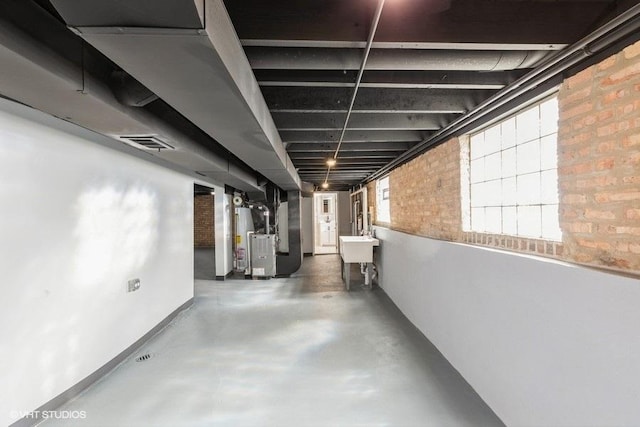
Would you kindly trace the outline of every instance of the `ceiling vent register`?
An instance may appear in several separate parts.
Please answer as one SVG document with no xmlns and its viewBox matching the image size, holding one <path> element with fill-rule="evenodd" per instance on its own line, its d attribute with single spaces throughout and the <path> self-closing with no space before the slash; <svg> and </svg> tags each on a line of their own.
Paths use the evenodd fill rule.
<svg viewBox="0 0 640 427">
<path fill-rule="evenodd" d="M 146 150 L 158 150 L 156 151 L 165 150 L 174 150 L 174 147 L 161 140 L 155 136 L 151 135 L 139 135 L 135 136 L 121 136 L 120 138 L 127 144 L 139 149 Z"/>
</svg>

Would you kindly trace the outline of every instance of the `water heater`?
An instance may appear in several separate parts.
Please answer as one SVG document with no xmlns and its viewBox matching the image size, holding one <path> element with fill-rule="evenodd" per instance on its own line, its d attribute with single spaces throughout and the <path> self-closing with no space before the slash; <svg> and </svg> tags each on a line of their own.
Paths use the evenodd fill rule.
<svg viewBox="0 0 640 427">
<path fill-rule="evenodd" d="M 243 207 L 236 207 L 236 225 L 235 248 L 236 271 L 244 271 L 245 275 L 250 275 L 249 266 L 249 249 L 248 233 L 255 231 L 251 211 L 249 208 Z"/>
</svg>

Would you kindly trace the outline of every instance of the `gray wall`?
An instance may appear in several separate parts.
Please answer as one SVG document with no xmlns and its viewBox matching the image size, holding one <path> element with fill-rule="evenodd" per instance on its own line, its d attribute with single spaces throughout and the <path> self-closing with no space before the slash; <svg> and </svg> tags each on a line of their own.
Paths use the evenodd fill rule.
<svg viewBox="0 0 640 427">
<path fill-rule="evenodd" d="M 351 235 L 350 210 L 350 192 L 338 192 L 338 217 L 339 223 L 338 225 L 339 235 Z"/>
<path fill-rule="evenodd" d="M 640 426 L 640 281 L 550 260 L 414 236 L 377 227 L 376 232 L 381 241 L 378 263 L 381 285 L 399 308 L 437 347 L 507 425 L 530 426 Z"/>
</svg>

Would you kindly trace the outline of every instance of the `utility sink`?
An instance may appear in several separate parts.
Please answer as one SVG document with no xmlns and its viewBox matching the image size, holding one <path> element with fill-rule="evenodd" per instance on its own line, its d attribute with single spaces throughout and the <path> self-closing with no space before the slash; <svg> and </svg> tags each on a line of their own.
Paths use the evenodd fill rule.
<svg viewBox="0 0 640 427">
<path fill-rule="evenodd" d="M 339 236 L 340 246 L 340 251 L 342 259 L 344 263 L 373 263 L 373 246 L 379 246 L 379 240 L 368 236 Z"/>
</svg>

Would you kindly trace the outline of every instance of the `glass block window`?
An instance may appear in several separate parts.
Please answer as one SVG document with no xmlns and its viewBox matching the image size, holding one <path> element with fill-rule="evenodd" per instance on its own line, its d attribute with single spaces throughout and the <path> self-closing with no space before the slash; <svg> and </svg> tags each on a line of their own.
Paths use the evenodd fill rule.
<svg viewBox="0 0 640 427">
<path fill-rule="evenodd" d="M 389 178 L 388 176 L 377 181 L 377 188 L 376 211 L 376 217 L 377 221 L 385 223 L 390 223 L 390 215 L 389 184 Z"/>
<path fill-rule="evenodd" d="M 470 135 L 469 200 L 463 200 L 463 207 L 470 219 L 465 226 L 470 231 L 561 241 L 561 234 L 558 218 L 557 139 L 558 105 L 557 98 L 553 97 L 526 109 L 507 119 L 480 132 Z"/>
</svg>

